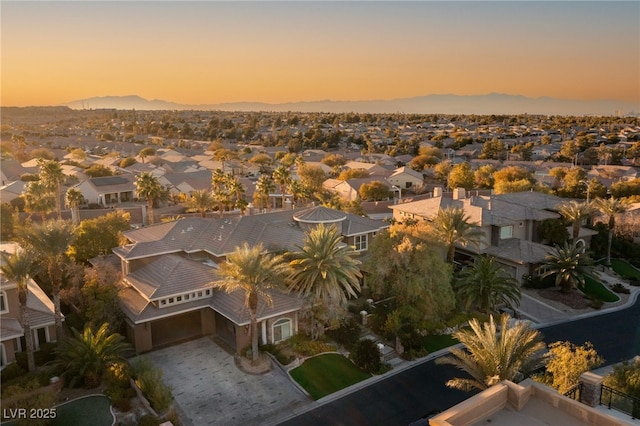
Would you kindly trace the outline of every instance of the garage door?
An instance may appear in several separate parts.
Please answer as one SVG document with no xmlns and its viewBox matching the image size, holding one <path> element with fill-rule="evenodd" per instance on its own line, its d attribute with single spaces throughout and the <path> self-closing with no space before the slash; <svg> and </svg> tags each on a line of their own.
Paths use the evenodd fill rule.
<svg viewBox="0 0 640 426">
<path fill-rule="evenodd" d="M 200 311 L 188 312 L 190 313 L 181 314 L 165 319 L 155 321 L 151 323 L 152 339 L 153 348 L 155 348 L 202 336 L 201 316 Z"/>
</svg>

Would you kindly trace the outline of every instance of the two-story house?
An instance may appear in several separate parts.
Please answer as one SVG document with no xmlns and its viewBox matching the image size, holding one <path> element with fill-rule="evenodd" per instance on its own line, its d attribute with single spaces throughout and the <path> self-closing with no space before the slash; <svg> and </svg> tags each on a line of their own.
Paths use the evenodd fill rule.
<svg viewBox="0 0 640 426">
<path fill-rule="evenodd" d="M 0 369 L 16 360 L 16 353 L 26 351 L 26 345 L 20 307 L 18 297 L 18 284 L 8 279 L 0 272 Z M 43 343 L 56 341 L 55 317 L 53 303 L 35 281 L 29 279 L 27 283 L 28 292 L 26 306 L 34 344 L 34 350 L 38 351 Z M 20 247 L 15 243 L 0 243 L 0 251 L 7 254 L 15 253 Z"/>
<path fill-rule="evenodd" d="M 495 257 L 512 276 L 519 280 L 526 274 L 535 275 L 537 267 L 544 262 L 546 256 L 553 248 L 542 243 L 538 230 L 542 220 L 561 218 L 555 210 L 564 201 L 558 197 L 536 192 L 524 192 L 495 195 L 473 195 L 461 188 L 457 188 L 451 193 L 443 193 L 441 188 L 435 188 L 432 198 L 392 206 L 394 220 L 402 222 L 407 219 L 420 220 L 431 220 L 441 208 L 454 207 L 463 209 L 470 222 L 482 232 L 480 244 L 456 247 L 456 259 L 463 261 L 477 254 L 487 254 Z"/>
<path fill-rule="evenodd" d="M 268 252 L 292 251 L 304 245 L 306 231 L 320 224 L 339 226 L 345 242 L 359 252 L 366 252 L 371 239 L 375 233 L 388 226 L 386 223 L 322 207 L 314 207 L 309 209 L 286 210 L 255 215 L 214 218 L 188 218 L 129 231 L 123 233 L 131 243 L 113 250 L 121 260 L 124 288 L 120 295 L 121 306 L 126 318 L 127 335 L 137 352 L 144 352 L 168 344 L 203 335 L 215 336 L 238 351 L 250 344 L 249 328 L 250 320 L 248 311 L 244 306 L 244 294 L 240 291 L 228 294 L 214 287 L 214 282 L 220 279 L 217 272 L 219 264 L 226 261 L 226 256 L 245 242 L 252 246 L 261 242 Z M 303 304 L 296 294 L 287 293 L 283 291 L 272 291 L 272 306 L 261 301 L 258 306 L 258 324 L 261 343 L 277 343 L 295 334 L 298 329 L 298 313 Z"/>
</svg>

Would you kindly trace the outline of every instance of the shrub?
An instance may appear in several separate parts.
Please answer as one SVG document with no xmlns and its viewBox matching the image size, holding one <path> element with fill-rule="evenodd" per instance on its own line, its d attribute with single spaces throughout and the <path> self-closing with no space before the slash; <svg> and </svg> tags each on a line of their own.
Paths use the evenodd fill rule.
<svg viewBox="0 0 640 426">
<path fill-rule="evenodd" d="M 610 286 L 610 287 L 613 292 L 621 294 L 630 294 L 630 290 L 623 285 L 619 283 L 617 283 Z"/>
<path fill-rule="evenodd" d="M 632 286 L 640 286 L 640 281 L 638 279 L 634 278 L 629 278 L 629 284 Z"/>
<path fill-rule="evenodd" d="M 342 320 L 341 320 L 339 328 L 326 331 L 328 336 L 339 344 L 349 349 L 353 348 L 360 338 L 361 328 L 359 321 L 355 318 L 350 316 Z"/>
<path fill-rule="evenodd" d="M 139 419 L 138 424 L 140 426 L 157 426 L 161 424 L 162 422 L 161 420 L 151 415 L 145 415 Z"/>
<path fill-rule="evenodd" d="M 135 383 L 140 389 L 149 401 L 154 410 L 161 412 L 169 408 L 173 400 L 173 396 L 170 387 L 163 383 L 162 378 L 162 371 L 153 366 L 151 362 L 146 358 L 140 358 L 132 364 L 132 369 Z"/>
<path fill-rule="evenodd" d="M 261 350 L 265 351 L 273 355 L 276 359 L 281 365 L 288 365 L 293 361 L 295 357 L 291 354 L 284 351 L 279 345 L 268 344 L 261 346 Z"/>
<path fill-rule="evenodd" d="M 43 409 L 53 407 L 55 400 L 55 395 L 52 389 L 38 391 L 42 386 L 36 378 L 24 384 L 8 386 L 6 390 L 2 392 L 3 410 L 14 408 L 22 408 L 27 410 L 27 413 L 34 409 Z M 16 423 L 19 425 L 37 426 L 47 424 L 50 420 L 31 418 L 19 419 Z"/>
<path fill-rule="evenodd" d="M 311 356 L 316 355 L 320 353 L 334 351 L 335 347 L 324 342 L 319 340 L 312 340 L 308 337 L 302 334 L 297 334 L 289 339 L 289 344 L 292 350 L 297 353 L 303 356 Z"/>
<path fill-rule="evenodd" d="M 376 343 L 369 339 L 361 339 L 356 343 L 354 350 L 351 354 L 350 357 L 356 366 L 367 372 L 372 373 L 379 371 L 382 365 L 381 360 L 381 355 L 380 350 L 376 344 Z"/>
<path fill-rule="evenodd" d="M 4 383 L 8 382 L 24 375 L 26 372 L 17 362 L 13 362 L 5 367 L 0 374 L 0 382 Z"/>
</svg>

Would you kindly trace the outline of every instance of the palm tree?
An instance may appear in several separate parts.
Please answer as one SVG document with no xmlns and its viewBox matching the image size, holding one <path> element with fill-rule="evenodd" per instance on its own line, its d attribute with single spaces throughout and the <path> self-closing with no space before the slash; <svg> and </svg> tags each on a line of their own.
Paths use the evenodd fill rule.
<svg viewBox="0 0 640 426">
<path fill-rule="evenodd" d="M 61 221 L 51 221 L 40 224 L 35 224 L 29 227 L 25 227 L 19 231 L 18 238 L 28 252 L 35 256 L 46 271 L 48 277 L 52 288 L 54 307 L 56 331 L 58 336 L 62 336 L 62 316 L 60 306 L 60 292 L 62 284 L 63 269 L 68 260 L 67 253 L 70 244 L 73 238 L 72 227 L 69 222 Z"/>
<path fill-rule="evenodd" d="M 609 199 L 597 198 L 594 202 L 594 206 L 603 214 L 609 217 L 608 226 L 608 234 L 607 255 L 606 264 L 611 266 L 611 252 L 612 238 L 615 227 L 615 217 L 617 214 L 624 213 L 627 209 L 626 203 L 622 200 L 613 197 Z"/>
<path fill-rule="evenodd" d="M 212 209 L 215 203 L 213 198 L 211 192 L 204 190 L 197 190 L 192 192 L 189 198 L 186 203 L 187 207 L 194 210 L 198 211 L 203 218 L 206 217 L 206 211 Z"/>
<path fill-rule="evenodd" d="M 33 335 L 31 329 L 29 314 L 27 307 L 28 291 L 28 282 L 31 276 L 35 275 L 37 271 L 37 266 L 32 256 L 27 251 L 19 251 L 9 256 L 3 252 L 2 255 L 2 264 L 0 268 L 6 279 L 16 282 L 17 287 L 19 304 L 20 308 L 20 321 L 23 327 L 24 335 L 26 343 L 26 348 L 28 364 L 28 371 L 33 371 L 35 367 Z"/>
<path fill-rule="evenodd" d="M 561 246 L 555 246 L 554 251 L 545 257 L 545 261 L 541 267 L 547 269 L 543 276 L 544 277 L 555 275 L 555 284 L 560 287 L 563 293 L 568 293 L 574 288 L 583 287 L 585 283 L 585 274 L 588 274 L 593 268 L 591 260 L 583 249 L 575 244 L 570 245 L 566 242 Z"/>
<path fill-rule="evenodd" d="M 72 216 L 72 221 L 76 226 L 80 221 L 78 208 L 85 200 L 83 194 L 77 189 L 73 188 L 69 188 L 65 195 L 65 201 L 66 205 L 70 208 Z"/>
<path fill-rule="evenodd" d="M 469 222 L 469 218 L 462 208 L 452 207 L 448 207 L 438 211 L 432 222 L 434 232 L 437 238 L 441 240 L 446 245 L 447 249 L 446 259 L 448 263 L 453 264 L 456 244 L 465 245 L 470 244 L 478 246 L 484 233 Z"/>
<path fill-rule="evenodd" d="M 459 298 L 464 302 L 466 310 L 475 305 L 482 313 L 488 313 L 496 310 L 497 305 L 504 304 L 511 307 L 520 305 L 521 292 L 516 279 L 507 274 L 504 268 L 491 256 L 485 256 L 481 255 L 476 257 L 473 265 L 462 270 L 457 283 L 457 293 Z"/>
<path fill-rule="evenodd" d="M 559 208 L 560 214 L 572 223 L 572 234 L 573 242 L 576 242 L 578 238 L 582 220 L 588 218 L 591 214 L 593 209 L 590 204 L 572 200 L 562 204 Z"/>
<path fill-rule="evenodd" d="M 154 221 L 153 209 L 155 201 L 162 201 L 168 199 L 168 193 L 164 187 L 160 183 L 157 177 L 148 172 L 142 172 L 137 178 L 135 183 L 136 187 L 136 195 L 140 198 L 146 199 L 147 207 L 148 223 L 153 225 Z"/>
<path fill-rule="evenodd" d="M 291 173 L 286 166 L 282 165 L 275 169 L 272 175 L 274 182 L 280 186 L 282 197 L 282 208 L 285 209 L 285 196 L 289 186 L 291 182 Z"/>
<path fill-rule="evenodd" d="M 24 194 L 25 204 L 25 210 L 31 213 L 39 213 L 43 223 L 46 219 L 46 215 L 54 209 L 55 205 L 55 201 L 51 193 L 41 181 L 33 181 L 27 183 Z"/>
<path fill-rule="evenodd" d="M 105 323 L 94 333 L 90 326 L 86 326 L 82 334 L 72 327 L 73 337 L 62 340 L 55 351 L 57 356 L 54 365 L 64 371 L 63 375 L 69 382 L 69 386 L 73 388 L 81 379 L 87 388 L 94 388 L 99 385 L 104 372 L 112 365 L 123 361 L 123 353 L 131 347 L 124 341 L 124 337 L 117 333 L 109 334 L 109 324 Z"/>
<path fill-rule="evenodd" d="M 455 378 L 447 381 L 446 386 L 461 390 L 469 391 L 475 388 L 483 390 L 496 384 L 503 380 L 520 381 L 536 369 L 543 365 L 545 344 L 539 331 L 532 329 L 528 322 L 520 321 L 510 324 L 510 316 L 504 313 L 500 318 L 500 325 L 496 324 L 492 315 L 489 320 L 481 325 L 477 319 L 472 319 L 469 323 L 470 329 L 462 329 L 452 334 L 465 346 L 466 350 L 454 347 L 450 348 L 451 355 L 436 360 L 436 364 L 450 364 L 469 374 L 472 378 Z"/>
<path fill-rule="evenodd" d="M 227 262 L 220 265 L 219 275 L 223 278 L 213 284 L 228 293 L 242 290 L 245 294 L 244 306 L 249 310 L 252 345 L 252 361 L 256 362 L 258 358 L 258 343 L 257 310 L 259 300 L 264 300 L 268 305 L 272 305 L 272 299 L 268 290 L 279 286 L 285 275 L 286 267 L 281 257 L 265 253 L 262 244 L 251 247 L 246 242 L 227 257 Z"/>
<path fill-rule="evenodd" d="M 270 199 L 269 195 L 274 192 L 275 188 L 275 184 L 273 180 L 270 176 L 266 174 L 262 174 L 258 179 L 256 183 L 256 189 L 254 195 L 254 202 L 257 202 L 261 208 L 266 208 L 271 209 Z"/>
<path fill-rule="evenodd" d="M 223 217 L 224 207 L 229 204 L 233 194 L 230 192 L 230 186 L 231 176 L 225 173 L 221 169 L 217 169 L 213 172 L 212 179 L 212 194 L 214 201 L 218 206 L 220 217 Z"/>
<path fill-rule="evenodd" d="M 52 160 L 48 161 L 39 161 L 40 171 L 40 179 L 49 192 L 54 196 L 55 205 L 58 219 L 61 220 L 61 205 L 60 194 L 61 186 L 65 179 L 65 176 L 61 166 L 56 160 Z"/>
<path fill-rule="evenodd" d="M 338 227 L 320 225 L 306 233 L 305 245 L 295 252 L 290 253 L 292 259 L 289 264 L 291 269 L 289 290 L 299 292 L 306 297 L 311 296 L 312 300 L 329 305 L 345 305 L 348 296 L 357 297 L 357 293 L 360 289 L 359 280 L 362 276 L 360 269 L 361 262 L 353 257 L 358 255 L 352 248 L 342 243 L 342 236 Z"/>
<path fill-rule="evenodd" d="M 247 202 L 245 199 L 245 187 L 236 177 L 232 177 L 229 183 L 229 190 L 232 195 L 234 199 L 234 207 L 240 209 L 243 214 L 247 206 Z"/>
</svg>

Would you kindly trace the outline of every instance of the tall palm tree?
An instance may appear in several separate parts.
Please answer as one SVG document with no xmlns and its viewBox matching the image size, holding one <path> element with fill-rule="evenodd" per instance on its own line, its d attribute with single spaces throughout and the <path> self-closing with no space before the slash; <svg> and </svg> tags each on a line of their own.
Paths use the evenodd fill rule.
<svg viewBox="0 0 640 426">
<path fill-rule="evenodd" d="M 282 208 L 285 209 L 285 199 L 286 193 L 291 182 L 291 172 L 286 166 L 282 165 L 275 169 L 272 175 L 274 182 L 280 186 L 282 197 Z"/>
<path fill-rule="evenodd" d="M 230 179 L 229 185 L 229 189 L 234 199 L 234 207 L 240 209 L 243 214 L 247 206 L 247 202 L 245 199 L 245 193 L 246 191 L 244 186 L 235 176 Z"/>
<path fill-rule="evenodd" d="M 617 214 L 624 213 L 627 209 L 626 202 L 620 199 L 619 199 L 613 197 L 609 199 L 599 198 L 594 201 L 594 205 L 600 212 L 608 217 L 608 233 L 607 256 L 606 261 L 607 265 L 611 265 L 611 251 L 612 239 L 615 228 L 615 218 Z"/>
<path fill-rule="evenodd" d="M 271 211 L 271 204 L 269 195 L 275 191 L 275 184 L 273 180 L 270 176 L 266 174 L 262 174 L 258 179 L 256 183 L 256 189 L 254 195 L 254 202 L 258 201 L 257 202 L 261 208 L 267 208 Z"/>
<path fill-rule="evenodd" d="M 225 206 L 229 204 L 233 194 L 231 193 L 230 188 L 231 175 L 224 173 L 221 169 L 217 169 L 213 172 L 212 179 L 212 194 L 214 201 L 218 206 L 220 217 L 223 217 L 224 210 Z"/>
<path fill-rule="evenodd" d="M 54 197 L 55 205 L 58 219 L 61 220 L 61 202 L 60 198 L 61 186 L 65 179 L 65 176 L 63 172 L 62 167 L 58 162 L 54 160 L 39 162 L 40 170 L 40 179 L 47 189 Z"/>
<path fill-rule="evenodd" d="M 315 301 L 324 303 L 328 305 L 345 305 L 348 297 L 357 297 L 357 293 L 360 289 L 359 279 L 361 278 L 360 266 L 361 262 L 354 257 L 358 255 L 352 248 L 342 243 L 342 236 L 338 227 L 320 225 L 306 233 L 306 239 L 303 247 L 299 247 L 299 251 L 290 253 L 291 259 L 289 265 L 291 269 L 289 290 L 300 292 L 303 296 L 310 297 Z"/>
<path fill-rule="evenodd" d="M 573 200 L 562 204 L 559 209 L 560 214 L 572 223 L 572 234 L 573 242 L 576 242 L 578 238 L 582 220 L 588 218 L 591 214 L 593 210 L 590 204 L 582 202 L 578 202 Z"/>
<path fill-rule="evenodd" d="M 454 347 L 450 348 L 451 355 L 435 360 L 439 364 L 450 364 L 469 374 L 470 378 L 455 378 L 447 381 L 446 386 L 461 390 L 469 391 L 475 388 L 482 390 L 489 388 L 503 380 L 520 381 L 543 364 L 544 354 L 546 347 L 540 332 L 530 327 L 529 323 L 521 321 L 510 324 L 510 317 L 504 313 L 499 320 L 499 325 L 495 323 L 494 316 L 490 316 L 489 321 L 482 324 L 476 319 L 472 319 L 469 323 L 470 329 L 462 329 L 452 334 L 464 345 L 466 350 Z"/>
<path fill-rule="evenodd" d="M 31 276 L 37 274 L 37 266 L 32 256 L 27 251 L 19 251 L 11 255 L 2 252 L 2 263 L 0 267 L 6 279 L 16 282 L 17 287 L 19 304 L 20 308 L 20 321 L 23 327 L 24 335 L 26 343 L 26 348 L 28 364 L 28 371 L 33 371 L 35 367 L 33 335 L 31 329 L 29 314 L 27 307 L 28 291 L 28 282 Z"/>
<path fill-rule="evenodd" d="M 79 214 L 79 207 L 85 200 L 83 194 L 77 189 L 73 188 L 69 188 L 65 195 L 65 201 L 66 205 L 70 208 L 72 216 L 72 221 L 74 225 L 78 225 L 80 221 Z"/>
<path fill-rule="evenodd" d="M 43 223 L 46 219 L 46 215 L 55 208 L 55 201 L 51 193 L 41 181 L 31 181 L 33 182 L 28 182 L 25 188 L 24 198 L 25 202 L 25 210 L 32 214 L 36 213 L 40 214 Z"/>
<path fill-rule="evenodd" d="M 123 361 L 123 353 L 131 347 L 124 341 L 124 337 L 117 333 L 109 334 L 109 323 L 103 323 L 95 333 L 89 325 L 85 327 L 83 333 L 78 332 L 75 328 L 72 328 L 73 337 L 62 340 L 55 351 L 57 356 L 53 364 L 64 371 L 63 375 L 69 382 L 71 388 L 81 380 L 87 388 L 94 388 L 99 385 L 104 372 L 112 365 Z"/>
<path fill-rule="evenodd" d="M 593 265 L 591 260 L 581 247 L 576 246 L 576 244 L 569 244 L 565 242 L 562 246 L 555 246 L 554 251 L 545 257 L 545 261 L 541 267 L 547 269 L 543 276 L 544 277 L 555 275 L 555 284 L 560 287 L 562 292 L 567 293 L 573 289 L 579 287 L 583 287 L 585 283 L 585 275 L 592 271 Z"/>
<path fill-rule="evenodd" d="M 475 261 L 473 265 L 463 269 L 459 275 L 459 279 L 456 284 L 458 297 L 462 300 L 467 310 L 474 305 L 480 311 L 484 313 L 495 311 L 498 305 L 504 304 L 510 307 L 519 306 L 520 302 L 521 294 L 520 288 L 516 279 L 506 273 L 505 269 L 491 256 L 480 255 L 475 257 Z"/>
<path fill-rule="evenodd" d="M 168 199 L 168 192 L 160 183 L 157 177 L 148 172 L 142 172 L 136 179 L 135 186 L 136 184 L 136 193 L 138 197 L 146 200 L 147 204 L 147 215 L 149 224 L 154 224 L 154 219 L 153 209 L 155 201 L 162 201 Z"/>
<path fill-rule="evenodd" d="M 18 238 L 26 250 L 36 257 L 40 265 L 45 269 L 51 285 L 54 305 L 55 321 L 57 336 L 62 336 L 62 316 L 60 306 L 60 295 L 64 266 L 68 261 L 67 252 L 73 237 L 71 223 L 63 221 L 51 221 L 40 224 L 35 224 L 29 227 L 22 228 L 18 234 Z"/>
<path fill-rule="evenodd" d="M 213 198 L 211 192 L 204 190 L 197 190 L 192 192 L 186 202 L 187 207 L 192 209 L 198 211 L 203 218 L 206 217 L 206 211 L 212 209 L 215 203 Z"/>
<path fill-rule="evenodd" d="M 455 250 L 456 244 L 465 245 L 470 244 L 478 246 L 484 233 L 480 229 L 476 228 L 475 224 L 469 223 L 469 219 L 462 208 L 450 207 L 439 210 L 437 214 L 432 220 L 433 230 L 436 237 L 444 243 L 447 249 L 446 259 L 448 263 L 452 264 L 454 260 Z"/>
<path fill-rule="evenodd" d="M 286 266 L 281 257 L 265 253 L 262 244 L 251 247 L 245 242 L 242 246 L 238 247 L 234 252 L 227 256 L 227 262 L 221 264 L 218 273 L 223 278 L 213 284 L 227 293 L 238 291 L 243 291 L 245 295 L 244 306 L 249 310 L 252 347 L 252 359 L 254 363 L 258 360 L 258 343 L 257 310 L 259 300 L 264 300 L 268 305 L 272 305 L 272 299 L 268 289 L 277 288 L 284 278 L 286 270 Z"/>
</svg>

